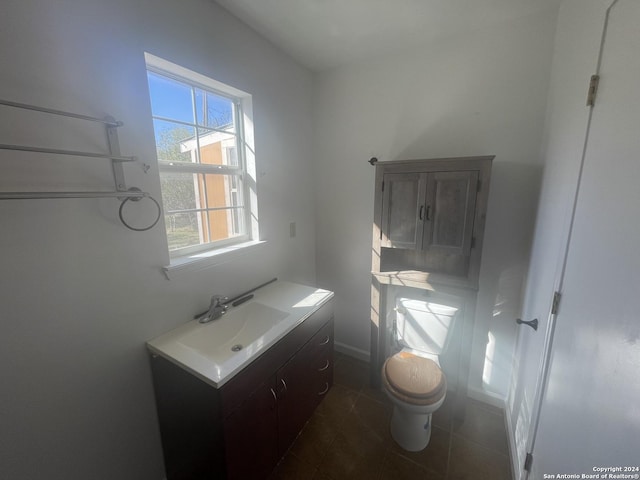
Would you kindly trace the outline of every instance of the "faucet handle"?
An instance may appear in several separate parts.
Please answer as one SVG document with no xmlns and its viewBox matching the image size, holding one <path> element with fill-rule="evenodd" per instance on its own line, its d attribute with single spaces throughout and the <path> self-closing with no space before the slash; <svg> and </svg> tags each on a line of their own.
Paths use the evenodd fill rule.
<svg viewBox="0 0 640 480">
<path fill-rule="evenodd" d="M 229 300 L 228 297 L 221 295 L 213 295 L 211 298 L 211 306 L 221 306 L 225 304 Z"/>
</svg>

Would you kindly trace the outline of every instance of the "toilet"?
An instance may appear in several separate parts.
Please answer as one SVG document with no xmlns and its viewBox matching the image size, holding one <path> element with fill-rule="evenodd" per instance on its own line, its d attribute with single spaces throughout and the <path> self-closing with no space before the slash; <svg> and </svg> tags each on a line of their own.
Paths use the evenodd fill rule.
<svg viewBox="0 0 640 480">
<path fill-rule="evenodd" d="M 439 358 L 447 349 L 458 308 L 431 300 L 398 296 L 396 300 L 396 317 L 393 330 L 396 349 L 400 350 L 385 361 L 381 374 L 383 389 L 394 405 L 390 428 L 393 439 L 405 450 L 414 452 L 425 449 L 430 441 L 431 433 L 432 414 L 444 403 L 447 390 L 446 376 L 440 367 Z"/>
</svg>

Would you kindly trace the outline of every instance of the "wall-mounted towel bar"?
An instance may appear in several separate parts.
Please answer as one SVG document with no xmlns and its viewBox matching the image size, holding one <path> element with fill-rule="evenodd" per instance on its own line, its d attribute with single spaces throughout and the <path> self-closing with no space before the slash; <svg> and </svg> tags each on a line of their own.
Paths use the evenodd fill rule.
<svg viewBox="0 0 640 480">
<path fill-rule="evenodd" d="M 109 159 L 121 162 L 132 162 L 137 160 L 136 157 L 130 156 L 123 156 L 99 153 L 56 149 L 36 147 L 17 145 L 0 144 L 0 149 L 32 152 L 74 156 L 94 158 Z"/>
<path fill-rule="evenodd" d="M 5 200 L 34 199 L 78 198 L 117 198 L 121 200 L 126 198 L 139 199 L 150 196 L 147 193 L 139 191 L 128 191 L 124 192 L 116 191 L 77 191 L 73 192 L 69 191 L 59 192 L 0 192 L 0 199 Z"/>
<path fill-rule="evenodd" d="M 0 100 L 0 105 L 5 106 L 59 116 L 100 123 L 105 126 L 109 151 L 106 153 L 59 149 L 22 145 L 0 144 L 0 150 L 8 150 L 90 158 L 109 159 L 111 163 L 115 189 L 110 191 L 54 191 L 20 192 L 0 192 L 0 200 L 51 199 L 76 198 L 118 198 L 121 202 L 119 213 L 119 218 L 127 228 L 137 231 L 145 231 L 156 225 L 163 213 L 159 203 L 149 194 L 135 187 L 127 188 L 122 163 L 127 162 L 133 162 L 138 159 L 133 156 L 121 156 L 116 129 L 124 124 L 110 117 L 100 118 L 37 106 L 4 100 Z M 123 217 L 123 207 L 129 201 L 136 202 L 144 198 L 148 198 L 156 205 L 158 213 L 154 221 L 148 226 L 141 228 L 133 227 L 126 222 Z M 144 164 L 143 169 L 146 173 L 149 167 Z"/>
<path fill-rule="evenodd" d="M 0 99 L 0 105 L 3 105 L 17 108 L 47 113 L 55 115 L 68 117 L 101 123 L 108 126 L 117 127 L 122 126 L 124 123 L 109 119 L 103 119 L 79 114 L 52 109 L 10 101 Z"/>
</svg>

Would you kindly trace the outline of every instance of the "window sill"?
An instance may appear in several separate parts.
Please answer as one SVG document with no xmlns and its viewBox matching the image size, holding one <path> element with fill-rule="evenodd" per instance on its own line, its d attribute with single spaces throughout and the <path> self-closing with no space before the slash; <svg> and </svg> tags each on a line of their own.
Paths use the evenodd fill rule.
<svg viewBox="0 0 640 480">
<path fill-rule="evenodd" d="M 168 281 L 185 273 L 194 272 L 212 267 L 240 256 L 246 253 L 248 249 L 252 249 L 261 246 L 267 242 L 263 240 L 257 241 L 250 241 L 214 250 L 208 251 L 172 258 L 169 265 L 161 268 Z"/>
</svg>

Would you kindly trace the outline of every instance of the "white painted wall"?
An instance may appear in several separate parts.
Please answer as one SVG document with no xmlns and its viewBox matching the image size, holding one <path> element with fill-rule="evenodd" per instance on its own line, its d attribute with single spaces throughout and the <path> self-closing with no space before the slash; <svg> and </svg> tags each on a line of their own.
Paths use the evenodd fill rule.
<svg viewBox="0 0 640 480">
<path fill-rule="evenodd" d="M 217 266 L 166 281 L 160 270 L 167 257 L 162 224 L 145 233 L 130 232 L 117 221 L 118 202 L 112 199 L 0 201 L 0 382 L 0 477 L 15 479 L 161 479 L 164 473 L 145 341 L 187 320 L 207 306 L 211 293 L 237 294 L 275 276 L 312 285 L 315 280 L 315 236 L 312 159 L 311 75 L 216 5 L 204 0 L 105 1 L 97 0 L 3 0 L 0 18 L 0 98 L 99 116 L 111 114 L 126 124 L 119 130 L 123 155 L 136 155 L 153 167 L 147 176 L 136 166 L 126 167 L 127 181 L 160 197 L 143 55 L 144 50 L 253 94 L 262 235 L 267 244 Z M 22 114 L 1 106 L 0 143 L 59 140 L 60 147 L 101 146 L 93 136 L 86 138 L 77 125 L 39 117 L 27 124 Z M 49 180 L 58 181 L 54 173 L 31 172 L 15 162 L 15 152 L 1 152 L 12 168 L 1 167 L 2 183 L 44 188 Z M 97 183 L 98 164 L 91 162 L 78 181 Z M 131 209 L 132 221 L 146 221 L 144 212 Z M 290 221 L 297 221 L 297 238 L 289 239 Z"/>
<path fill-rule="evenodd" d="M 369 330 L 371 247 L 374 170 L 366 162 L 372 155 L 384 160 L 496 154 L 493 168 L 472 357 L 470 387 L 477 395 L 505 399 L 508 388 L 516 329 L 514 320 L 519 314 L 522 283 L 528 257 L 542 166 L 539 158 L 556 15 L 552 10 L 520 21 L 441 40 L 418 49 L 341 68 L 317 76 L 315 94 L 315 172 L 317 184 L 317 282 L 336 291 L 336 342 L 363 354 L 368 353 L 370 334 Z"/>
</svg>

